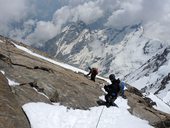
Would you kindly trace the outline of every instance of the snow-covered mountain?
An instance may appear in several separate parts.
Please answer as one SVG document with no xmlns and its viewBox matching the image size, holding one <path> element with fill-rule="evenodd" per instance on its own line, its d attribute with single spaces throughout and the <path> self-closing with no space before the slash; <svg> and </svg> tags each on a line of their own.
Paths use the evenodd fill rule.
<svg viewBox="0 0 170 128">
<path fill-rule="evenodd" d="M 49 53 L 53 56 L 62 61 L 86 70 L 88 66 L 94 66 L 98 67 L 100 71 L 100 75 L 107 76 L 112 73 L 116 74 L 116 76 L 124 80 L 133 86 L 143 90 L 143 92 L 151 92 L 155 93 L 163 100 L 167 103 L 169 103 L 169 99 L 167 98 L 169 94 L 169 75 L 170 71 L 168 67 L 170 59 L 169 54 L 169 46 L 166 42 L 154 39 L 147 38 L 145 35 L 145 32 L 141 24 L 139 24 L 132 26 L 127 26 L 121 29 L 122 30 L 117 30 L 112 28 L 108 28 L 92 29 L 83 22 L 79 21 L 80 22 L 72 23 L 64 28 L 62 32 L 50 40 L 46 42 L 44 46 L 41 49 Z"/>
<path fill-rule="evenodd" d="M 144 30 L 141 24 L 136 25 L 132 26 L 127 26 L 119 30 L 111 28 L 95 29 L 90 29 L 84 22 L 80 21 L 75 23 L 72 23 L 64 28 L 62 32 L 50 40 L 46 42 L 42 49 L 58 59 L 62 60 L 62 61 L 86 70 L 88 66 L 95 66 L 99 67 L 100 73 L 102 75 L 108 76 L 111 73 L 115 73 L 119 77 L 123 78 L 123 76 L 130 73 L 138 68 L 159 51 L 164 49 L 164 43 L 160 41 L 148 38 L 144 36 Z"/>
<path fill-rule="evenodd" d="M 165 48 L 165 49 L 154 56 L 150 59 L 138 69 L 130 74 L 126 76 L 126 80 L 131 84 L 144 92 L 150 92 L 154 93 L 165 102 L 170 105 L 170 98 L 169 100 L 170 94 L 170 45 Z"/>
</svg>

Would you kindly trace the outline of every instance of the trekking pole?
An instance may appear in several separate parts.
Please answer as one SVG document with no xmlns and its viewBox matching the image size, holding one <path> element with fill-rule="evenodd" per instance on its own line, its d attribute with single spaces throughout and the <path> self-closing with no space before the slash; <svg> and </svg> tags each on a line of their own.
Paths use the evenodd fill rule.
<svg viewBox="0 0 170 128">
<path fill-rule="evenodd" d="M 102 114 L 105 106 L 103 106 L 103 107 L 100 114 L 96 127 L 97 128 L 98 128 L 98 127 L 101 117 Z"/>
</svg>

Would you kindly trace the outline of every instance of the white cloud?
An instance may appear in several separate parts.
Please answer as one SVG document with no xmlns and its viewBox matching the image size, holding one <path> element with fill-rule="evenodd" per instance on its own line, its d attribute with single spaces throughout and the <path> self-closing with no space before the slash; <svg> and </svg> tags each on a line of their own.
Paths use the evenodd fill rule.
<svg viewBox="0 0 170 128">
<path fill-rule="evenodd" d="M 97 3 L 93 2 L 89 2 L 85 3 L 81 5 L 79 5 L 75 7 L 68 6 L 62 7 L 63 8 L 57 10 L 54 15 L 53 17 L 53 21 L 57 24 L 61 24 L 60 25 L 65 23 L 69 21 L 74 21 L 81 20 L 88 24 L 89 24 L 95 21 L 101 17 L 103 16 L 103 12 L 101 8 L 99 7 L 98 7 Z"/>
<path fill-rule="evenodd" d="M 137 23 L 135 22 L 140 21 L 142 20 L 138 14 L 138 12 L 140 12 L 142 8 L 141 5 L 141 0 L 137 0 L 133 1 L 129 0 L 127 1 L 125 1 L 121 3 L 119 3 L 120 5 L 118 6 L 120 6 L 116 11 L 114 10 L 111 16 L 108 19 L 108 23 L 107 21 L 106 26 L 118 27 L 122 27 L 130 24 Z"/>
<path fill-rule="evenodd" d="M 48 22 L 41 21 L 37 22 L 36 28 L 34 32 L 30 34 L 27 38 L 27 40 L 30 44 L 33 43 L 38 44 L 36 45 L 41 45 L 41 42 L 42 44 L 45 40 L 46 41 L 51 38 L 55 36 L 58 31 L 58 29 L 56 25 L 55 26 L 52 22 Z"/>
<path fill-rule="evenodd" d="M 92 1 L 97 1 L 95 0 L 68 0 L 68 5 L 76 7 L 75 6 L 81 5 L 87 2 Z"/>
<path fill-rule="evenodd" d="M 1 7 L 0 16 L 0 21 L 9 22 L 7 21 L 14 20 L 19 21 L 21 19 L 25 16 L 26 16 L 27 10 L 28 9 L 26 5 L 27 5 L 27 4 L 26 0 L 17 0 L 13 1 L 9 0 L 0 0 L 0 9 Z"/>
<path fill-rule="evenodd" d="M 71 7 L 65 6 L 63 7 L 60 9 L 59 9 L 54 13 L 52 21 L 53 22 L 61 28 L 61 26 L 71 19 L 72 15 L 73 15 L 70 8 Z"/>
<path fill-rule="evenodd" d="M 104 25 L 109 26 L 111 26 L 116 28 L 123 27 L 123 26 L 136 24 L 140 22 L 142 22 L 142 23 L 144 27 L 146 36 L 163 40 L 169 40 L 169 36 L 170 30 L 169 31 L 170 23 L 170 11 L 169 7 L 170 5 L 170 1 L 166 0 L 142 0 L 134 0 L 136 1 L 130 0 L 125 0 L 127 1 L 122 0 L 119 6 L 121 7 L 115 11 L 113 11 L 112 15 L 109 17 L 107 23 Z"/>
<path fill-rule="evenodd" d="M 95 22 L 95 21 L 103 16 L 103 12 L 100 7 L 99 8 L 95 2 L 89 2 L 82 5 L 79 5 L 79 6 L 72 10 L 75 15 L 74 17 L 73 15 L 73 19 L 77 20 L 81 20 L 88 24 Z"/>
<path fill-rule="evenodd" d="M 0 33 L 4 35 L 8 35 L 9 34 L 18 39 L 22 38 L 29 33 L 28 37 L 26 39 L 32 43 L 40 43 L 45 41 L 51 38 L 60 32 L 63 25 L 67 23 L 67 22 L 81 20 L 88 24 L 92 23 L 103 17 L 105 18 L 107 22 L 102 24 L 111 27 L 119 28 L 128 25 L 138 24 L 136 23 L 142 22 L 144 27 L 146 36 L 153 38 L 157 38 L 165 40 L 169 40 L 170 29 L 168 29 L 170 26 L 170 1 L 168 0 L 47 0 L 49 1 L 43 0 L 40 1 L 36 0 L 15 0 L 15 2 L 8 0 L 0 0 L 0 9 L 1 7 L 0 16 Z M 30 25 L 25 26 L 25 23 L 31 20 L 35 22 L 31 28 Z M 11 23 L 18 23 L 20 27 L 15 28 L 11 28 Z M 35 26 L 34 31 L 30 32 L 30 29 Z"/>
<path fill-rule="evenodd" d="M 9 24 L 17 21 L 17 22 L 21 20 L 27 16 L 28 12 L 28 5 L 27 7 L 28 3 L 27 0 L 17 0 L 13 1 L 9 0 L 0 0 L 0 11 L 1 9 L 0 14 L 0 29 L 1 33 L 5 33 L 9 31 Z"/>
<path fill-rule="evenodd" d="M 16 29 L 11 30 L 9 33 L 10 37 L 15 38 L 19 39 L 17 40 L 26 41 L 24 39 L 26 34 L 27 36 L 29 33 L 33 33 L 31 32 L 33 31 L 37 21 L 33 20 L 29 20 L 25 22 L 24 22 L 22 27 L 22 31 L 21 29 L 14 28 Z"/>
<path fill-rule="evenodd" d="M 48 40 L 49 39 L 53 37 L 60 32 L 63 25 L 68 22 L 75 22 L 79 20 L 81 20 L 88 24 L 95 22 L 98 19 L 103 16 L 103 11 L 96 5 L 97 4 L 93 2 L 89 2 L 82 5 L 79 5 L 75 7 L 65 6 L 60 9 L 59 9 L 54 13 L 53 18 L 52 20 L 47 22 L 43 21 L 40 21 L 38 22 L 34 32 L 29 35 L 27 39 L 29 40 L 27 41 L 33 42 L 39 44 L 43 43 L 43 42 Z"/>
<path fill-rule="evenodd" d="M 36 26 L 34 32 L 27 36 L 26 40 L 31 44 L 33 43 L 37 45 L 41 45 L 41 44 L 55 36 L 61 31 L 61 27 L 69 20 L 72 14 L 71 15 L 70 8 L 67 6 L 65 6 L 55 12 L 53 16 L 53 19 L 50 21 L 38 21 L 36 24 Z"/>
</svg>

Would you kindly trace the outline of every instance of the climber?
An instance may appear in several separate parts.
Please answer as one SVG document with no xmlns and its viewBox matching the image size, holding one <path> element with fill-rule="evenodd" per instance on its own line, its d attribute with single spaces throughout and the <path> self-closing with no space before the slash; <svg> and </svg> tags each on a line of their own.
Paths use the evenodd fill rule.
<svg viewBox="0 0 170 128">
<path fill-rule="evenodd" d="M 91 80 L 95 82 L 95 78 L 98 73 L 98 69 L 96 68 L 92 68 L 88 67 L 89 71 L 90 70 L 88 74 L 84 76 L 88 77 L 91 73 Z"/>
<path fill-rule="evenodd" d="M 109 107 L 113 105 L 115 100 L 117 99 L 118 94 L 120 91 L 120 80 L 115 78 L 115 76 L 116 75 L 113 74 L 109 75 L 109 78 L 111 82 L 111 84 L 109 85 L 105 85 L 104 88 L 107 93 L 105 96 L 106 104 L 107 107 Z"/>
</svg>

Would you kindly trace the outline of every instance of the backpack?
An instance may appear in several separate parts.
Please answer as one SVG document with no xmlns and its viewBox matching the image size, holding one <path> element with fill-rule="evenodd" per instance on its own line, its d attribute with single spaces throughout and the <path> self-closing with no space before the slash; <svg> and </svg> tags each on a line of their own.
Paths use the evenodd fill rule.
<svg viewBox="0 0 170 128">
<path fill-rule="evenodd" d="M 112 80 L 112 84 L 104 86 L 105 91 L 108 92 L 109 95 L 115 95 L 113 96 L 117 97 L 117 95 L 120 91 L 120 80 L 118 79 L 113 81 Z"/>
<path fill-rule="evenodd" d="M 124 89 L 126 85 L 126 83 L 122 81 L 119 83 L 119 85 L 120 89 L 119 94 L 123 96 L 124 94 Z"/>
<path fill-rule="evenodd" d="M 98 69 L 96 68 L 92 68 L 92 73 L 96 75 L 98 74 Z"/>
</svg>

